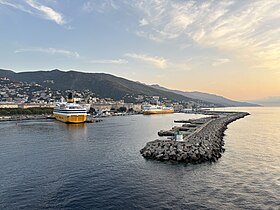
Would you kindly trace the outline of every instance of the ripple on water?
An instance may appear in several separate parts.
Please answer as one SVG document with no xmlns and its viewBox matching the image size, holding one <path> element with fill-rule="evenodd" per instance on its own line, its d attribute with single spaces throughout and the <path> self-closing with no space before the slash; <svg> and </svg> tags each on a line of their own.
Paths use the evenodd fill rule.
<svg viewBox="0 0 280 210">
<path fill-rule="evenodd" d="M 97 124 L 88 124 L 84 126 L 70 126 L 62 123 L 49 121 L 45 122 L 21 122 L 17 124 L 10 122 L 0 124 L 0 167 L 0 209 L 91 209 L 95 208 L 108 209 L 252 209 L 279 208 L 280 188 L 280 135 L 279 131 L 280 121 L 280 109 L 258 108 L 253 109 L 247 108 L 251 115 L 229 125 L 226 131 L 225 142 L 226 151 L 220 160 L 212 164 L 190 165 L 166 163 L 144 160 L 138 151 L 149 141 L 157 138 L 157 132 L 162 129 L 167 129 L 173 126 L 173 119 L 185 119 L 199 116 L 181 114 L 149 116 L 137 116 L 108 118 Z"/>
</svg>

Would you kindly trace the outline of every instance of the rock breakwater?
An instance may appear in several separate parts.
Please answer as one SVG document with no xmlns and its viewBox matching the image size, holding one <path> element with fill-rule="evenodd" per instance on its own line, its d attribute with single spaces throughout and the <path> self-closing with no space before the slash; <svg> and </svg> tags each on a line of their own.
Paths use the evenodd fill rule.
<svg viewBox="0 0 280 210">
<path fill-rule="evenodd" d="M 186 136 L 183 141 L 167 140 L 156 140 L 148 142 L 144 148 L 140 150 L 140 152 L 144 158 L 157 160 L 160 161 L 174 161 L 188 163 L 200 163 L 208 161 L 213 162 L 217 161 L 221 156 L 225 149 L 223 148 L 224 144 L 223 136 L 228 124 L 236 120 L 244 117 L 250 114 L 249 113 L 243 112 L 232 112 L 228 113 L 219 113 L 219 116 L 208 120 L 202 125 L 192 133 Z"/>
</svg>

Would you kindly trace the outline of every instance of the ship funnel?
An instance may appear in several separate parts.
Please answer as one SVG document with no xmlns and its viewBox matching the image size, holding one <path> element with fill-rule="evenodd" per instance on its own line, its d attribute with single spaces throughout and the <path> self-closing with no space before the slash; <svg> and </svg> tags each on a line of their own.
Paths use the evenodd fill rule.
<svg viewBox="0 0 280 210">
<path fill-rule="evenodd" d="M 73 97 L 73 95 L 71 91 L 68 96 L 68 101 L 66 102 L 71 103 L 73 103 L 74 102 Z"/>
</svg>

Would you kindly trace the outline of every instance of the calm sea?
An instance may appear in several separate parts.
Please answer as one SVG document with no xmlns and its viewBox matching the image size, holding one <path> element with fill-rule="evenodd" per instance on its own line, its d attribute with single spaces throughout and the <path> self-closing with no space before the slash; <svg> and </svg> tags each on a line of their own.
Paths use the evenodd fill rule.
<svg viewBox="0 0 280 210">
<path fill-rule="evenodd" d="M 202 116 L 186 114 L 117 117 L 107 118 L 99 124 L 69 125 L 54 121 L 46 121 L 12 122 L 0 123 L 0 209 L 150 209 L 280 209 L 280 108 L 244 108 L 239 110 L 249 111 L 252 115 L 228 125 L 225 138 L 225 152 L 220 160 L 214 164 L 188 165 L 157 162 L 144 160 L 138 151 L 148 142 L 157 138 L 157 132 L 162 129 L 170 129 L 174 124 L 173 119 L 188 119 Z"/>
</svg>

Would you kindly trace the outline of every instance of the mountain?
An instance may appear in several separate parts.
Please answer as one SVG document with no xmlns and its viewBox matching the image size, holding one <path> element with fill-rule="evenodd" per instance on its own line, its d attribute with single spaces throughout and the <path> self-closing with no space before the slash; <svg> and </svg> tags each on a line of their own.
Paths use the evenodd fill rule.
<svg viewBox="0 0 280 210">
<path fill-rule="evenodd" d="M 280 106 L 280 96 L 272 96 L 274 97 L 269 97 L 257 100 L 251 101 L 252 103 L 256 103 L 260 104 L 264 106 Z"/>
<path fill-rule="evenodd" d="M 224 97 L 212 94 L 200 92 L 194 91 L 196 92 L 187 92 L 176 90 L 172 90 L 162 87 L 158 85 L 151 85 L 151 87 L 155 88 L 155 89 L 167 91 L 178 94 L 182 95 L 189 98 L 201 100 L 210 102 L 216 104 L 220 104 L 227 107 L 234 106 L 234 107 L 239 106 L 260 106 L 258 105 L 253 103 L 243 102 L 236 101 L 228 99 Z"/>
<path fill-rule="evenodd" d="M 98 96 L 102 98 L 111 98 L 115 100 L 125 99 L 126 101 L 133 102 L 133 98 L 137 97 L 138 95 L 153 96 L 159 96 L 174 101 L 190 102 L 191 101 L 201 105 L 202 104 L 209 106 L 213 104 L 211 103 L 195 99 L 189 98 L 180 94 L 174 93 L 167 91 L 153 88 L 151 86 L 132 81 L 126 79 L 103 73 L 86 73 L 75 71 L 68 71 L 66 72 L 55 69 L 57 70 L 45 71 L 23 72 L 18 73 L 8 70 L 0 70 L 0 77 L 6 77 L 14 81 L 23 82 L 35 82 L 45 87 L 49 87 L 55 90 L 83 90 L 88 89 L 94 92 Z M 45 82 L 47 81 L 53 81 L 51 82 Z"/>
</svg>

